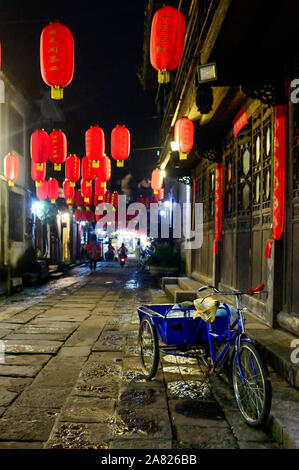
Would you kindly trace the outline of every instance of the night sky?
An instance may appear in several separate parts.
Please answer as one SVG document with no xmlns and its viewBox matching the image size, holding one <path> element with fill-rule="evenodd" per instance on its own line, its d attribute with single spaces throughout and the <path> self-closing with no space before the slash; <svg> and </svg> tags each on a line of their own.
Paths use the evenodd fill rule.
<svg viewBox="0 0 299 470">
<path fill-rule="evenodd" d="M 152 97 L 144 92 L 135 72 L 142 61 L 143 27 L 145 0 L 121 1 L 117 0 L 73 2 L 67 3 L 63 1 L 39 2 L 28 1 L 0 0 L 0 39 L 2 46 L 2 69 L 14 82 L 19 89 L 25 91 L 30 100 L 40 100 L 43 90 L 50 95 L 50 89 L 42 81 L 39 62 L 39 43 L 41 30 L 51 21 L 59 20 L 72 30 L 75 46 L 75 68 L 73 82 L 65 88 L 63 101 L 58 102 L 66 120 L 58 125 L 68 136 L 68 154 L 76 152 L 81 158 L 84 154 L 84 132 L 92 125 L 98 124 L 105 132 L 106 152 L 110 157 L 110 132 L 116 124 L 125 124 L 131 132 L 131 149 L 158 145 L 158 133 L 159 121 Z M 135 182 L 150 174 L 158 159 L 155 151 L 132 152 L 123 169 L 117 169 L 113 160 L 112 173 L 115 181 L 130 172 L 133 174 Z"/>
</svg>

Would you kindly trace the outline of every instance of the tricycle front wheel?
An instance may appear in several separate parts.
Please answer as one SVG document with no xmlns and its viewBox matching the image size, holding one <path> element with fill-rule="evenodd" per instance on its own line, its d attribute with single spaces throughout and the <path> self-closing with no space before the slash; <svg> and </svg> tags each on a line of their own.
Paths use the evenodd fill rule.
<svg viewBox="0 0 299 470">
<path fill-rule="evenodd" d="M 159 349 L 158 338 L 155 326 L 152 324 L 148 318 L 144 318 L 140 325 L 138 338 L 139 350 L 139 355 L 141 367 L 145 377 L 148 380 L 152 379 L 155 375 L 158 367 L 159 355 Z"/>
<path fill-rule="evenodd" d="M 267 367 L 256 348 L 253 344 L 242 340 L 238 355 L 235 351 L 232 364 L 232 378 L 235 396 L 240 411 L 245 421 L 252 427 L 260 427 L 267 419 L 269 415 L 271 407 L 271 383 Z"/>
</svg>

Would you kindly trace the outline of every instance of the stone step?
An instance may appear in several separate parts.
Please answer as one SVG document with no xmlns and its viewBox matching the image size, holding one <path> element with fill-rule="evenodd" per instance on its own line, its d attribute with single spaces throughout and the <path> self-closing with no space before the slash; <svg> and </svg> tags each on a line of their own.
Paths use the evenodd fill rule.
<svg viewBox="0 0 299 470">
<path fill-rule="evenodd" d="M 49 273 L 57 272 L 59 268 L 59 265 L 49 265 L 48 267 Z"/>
<path fill-rule="evenodd" d="M 188 290 L 197 291 L 200 286 L 201 288 L 202 284 L 187 277 L 181 277 L 179 278 L 178 279 L 178 284 L 181 289 Z"/>
<path fill-rule="evenodd" d="M 24 288 L 23 287 L 23 282 L 22 277 L 12 277 L 11 280 L 11 286 L 13 290 L 20 289 Z"/>
<path fill-rule="evenodd" d="M 269 371 L 272 384 L 272 404 L 270 414 L 264 429 L 270 433 L 278 444 L 285 449 L 299 449 L 299 392 L 292 387 L 274 371 L 271 367 Z M 213 377 L 210 379 L 214 396 L 222 408 L 229 424 L 231 425 L 233 432 L 237 432 L 243 426 L 247 425 L 242 423 L 241 413 L 239 413 L 232 386 L 225 376 L 222 373 L 221 377 Z M 247 427 L 247 440 L 251 440 L 250 434 L 254 435 L 252 428 Z"/>
<path fill-rule="evenodd" d="M 197 296 L 197 292 L 195 291 L 187 291 L 183 289 L 180 289 L 178 284 L 166 284 L 165 287 L 165 291 L 166 293 L 171 299 L 174 303 L 179 303 L 187 300 L 191 301 L 195 300 Z"/>
<path fill-rule="evenodd" d="M 38 284 L 39 282 L 39 273 L 35 272 L 27 272 L 23 274 L 23 281 L 25 286 L 33 286 Z"/>
<path fill-rule="evenodd" d="M 177 289 L 178 291 L 178 284 L 174 283 L 176 284 L 166 284 L 164 287 L 165 292 L 174 302 L 175 298 L 175 293 Z"/>
<path fill-rule="evenodd" d="M 63 276 L 64 276 L 64 272 L 62 271 L 56 271 L 58 272 L 54 272 L 50 273 L 52 272 L 48 273 L 50 274 L 50 278 L 53 279 L 58 279 Z"/>
</svg>

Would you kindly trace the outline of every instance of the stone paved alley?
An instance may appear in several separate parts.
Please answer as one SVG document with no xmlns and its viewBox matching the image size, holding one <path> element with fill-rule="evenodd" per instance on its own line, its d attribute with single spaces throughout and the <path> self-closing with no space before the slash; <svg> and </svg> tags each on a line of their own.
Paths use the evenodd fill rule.
<svg viewBox="0 0 299 470">
<path fill-rule="evenodd" d="M 99 270 L 90 276 L 88 268 L 83 266 L 73 269 L 72 275 L 1 301 L 0 328 L 0 338 L 5 341 L 5 364 L 0 364 L 0 448 L 92 448 L 129 449 L 146 448 L 150 449 L 167 448 L 278 448 L 272 438 L 265 431 L 251 429 L 243 423 L 230 390 L 222 379 L 212 382 L 222 400 L 216 401 L 207 382 L 201 387 L 202 399 L 194 399 L 196 381 L 200 376 L 193 363 L 181 364 L 180 371 L 173 356 L 165 358 L 155 380 L 148 382 L 137 379 L 140 372 L 138 360 L 137 335 L 139 323 L 137 312 L 137 305 L 149 302 L 166 303 L 167 298 L 159 285 L 149 278 L 138 274 L 134 262 L 130 261 L 123 269 L 116 263 L 102 263 Z M 190 385 L 183 385 L 181 373 Z"/>
</svg>

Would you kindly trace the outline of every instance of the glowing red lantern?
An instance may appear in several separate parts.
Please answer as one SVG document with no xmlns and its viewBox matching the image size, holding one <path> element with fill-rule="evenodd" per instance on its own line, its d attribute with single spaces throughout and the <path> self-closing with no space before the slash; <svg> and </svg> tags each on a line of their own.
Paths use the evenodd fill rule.
<svg viewBox="0 0 299 470">
<path fill-rule="evenodd" d="M 49 135 L 43 130 L 40 129 L 31 134 L 30 147 L 31 157 L 33 161 L 39 165 L 47 162 L 49 155 Z M 41 166 L 37 169 L 42 169 Z"/>
<path fill-rule="evenodd" d="M 99 167 L 95 169 L 95 174 L 99 179 L 100 181 L 104 183 L 108 181 L 111 177 L 111 162 L 109 157 L 105 155 L 100 159 L 99 163 Z"/>
<path fill-rule="evenodd" d="M 53 130 L 49 136 L 49 158 L 50 162 L 54 164 L 54 171 L 61 171 L 61 165 L 65 162 L 67 155 L 67 142 L 66 135 L 60 130 Z"/>
<path fill-rule="evenodd" d="M 88 156 L 84 156 L 82 160 L 82 166 L 81 171 L 82 179 L 89 181 L 92 181 L 95 177 L 95 170 L 92 165 L 93 165 L 93 161 L 88 158 Z"/>
<path fill-rule="evenodd" d="M 75 211 L 74 216 L 75 216 L 75 220 L 78 222 L 82 220 L 83 220 L 82 217 L 82 213 L 83 211 L 77 208 Z"/>
<path fill-rule="evenodd" d="M 88 210 L 86 212 L 86 221 L 89 222 L 93 222 L 95 219 L 95 215 L 94 211 Z"/>
<path fill-rule="evenodd" d="M 75 186 L 75 182 L 79 180 L 80 176 L 80 160 L 75 154 L 71 154 L 66 160 L 65 165 L 65 178 L 69 181 L 70 181 L 72 186 Z"/>
<path fill-rule="evenodd" d="M 72 205 L 75 195 L 75 191 L 74 186 L 72 186 L 70 181 L 69 180 L 65 180 L 63 183 L 63 190 L 64 196 L 67 201 L 67 205 L 68 204 Z"/>
<path fill-rule="evenodd" d="M 83 198 L 80 190 L 77 190 L 75 194 L 75 203 L 78 208 L 82 207 L 84 202 L 84 199 Z"/>
<path fill-rule="evenodd" d="M 114 207 L 115 208 L 119 207 L 118 206 L 118 196 L 119 196 L 117 192 L 118 191 L 112 191 L 114 192 L 110 193 L 110 201 L 109 201 Z"/>
<path fill-rule="evenodd" d="M 112 130 L 111 135 L 111 153 L 112 157 L 117 161 L 117 167 L 124 167 L 124 161 L 128 158 L 130 151 L 130 133 L 128 129 L 124 126 L 118 125 Z"/>
<path fill-rule="evenodd" d="M 84 208 L 81 212 L 81 221 L 85 221 L 86 219 L 86 211 Z"/>
<path fill-rule="evenodd" d="M 194 126 L 193 121 L 186 117 L 184 117 L 177 120 L 175 124 L 174 133 L 174 139 L 178 147 L 178 151 L 180 152 L 180 159 L 186 159 L 188 153 L 192 150 L 193 146 L 194 138 Z"/>
<path fill-rule="evenodd" d="M 39 185 L 36 188 L 36 195 L 40 200 L 44 200 L 47 199 L 48 195 L 48 182 L 46 181 L 41 181 Z"/>
<path fill-rule="evenodd" d="M 97 201 L 103 201 L 106 191 L 106 183 L 101 181 L 98 177 L 95 180 L 95 195 L 97 199 Z"/>
<path fill-rule="evenodd" d="M 164 199 L 164 188 L 162 188 L 155 194 L 154 195 L 154 201 L 159 203 L 160 202 Z"/>
<path fill-rule="evenodd" d="M 92 206 L 91 201 L 91 200 L 87 198 L 86 197 L 86 202 L 85 200 L 83 204 L 86 210 L 86 211 L 90 211 L 91 209 L 91 204 Z"/>
<path fill-rule="evenodd" d="M 10 153 L 4 157 L 4 174 L 9 186 L 14 186 L 14 182 L 18 179 L 19 173 L 19 160 L 17 156 L 13 153 Z"/>
<path fill-rule="evenodd" d="M 178 67 L 181 61 L 184 47 L 185 31 L 185 22 L 183 14 L 178 10 L 170 6 L 165 6 L 157 11 L 154 16 L 152 21 L 150 43 L 150 60 L 152 65 L 158 72 L 158 83 L 166 83 L 170 81 L 170 76 L 169 71 L 173 70 Z"/>
<path fill-rule="evenodd" d="M 92 182 L 82 179 L 81 180 L 81 194 L 84 199 L 84 203 L 85 202 L 89 203 L 92 197 Z"/>
<path fill-rule="evenodd" d="M 34 182 L 35 181 L 36 182 L 36 186 L 38 186 L 40 182 L 44 180 L 46 176 L 46 163 L 40 164 L 35 163 L 32 159 L 31 161 L 31 176 Z"/>
<path fill-rule="evenodd" d="M 151 188 L 153 189 L 154 193 L 154 194 L 158 194 L 158 191 L 162 188 L 163 182 L 163 174 L 162 170 L 157 168 L 152 171 L 151 180 Z"/>
<path fill-rule="evenodd" d="M 54 178 L 50 178 L 48 181 L 48 197 L 51 201 L 51 203 L 55 203 L 58 198 L 59 194 L 59 186 L 58 181 Z"/>
<path fill-rule="evenodd" d="M 92 164 L 94 168 L 99 168 L 99 163 L 100 158 L 104 156 L 105 150 L 105 139 L 103 130 L 98 126 L 92 126 L 85 132 L 85 142 L 86 154 L 89 159 L 93 162 Z"/>
<path fill-rule="evenodd" d="M 40 62 L 41 74 L 44 81 L 48 86 L 51 86 L 51 99 L 63 99 L 63 88 L 67 86 L 72 80 L 74 71 L 74 43 L 71 31 L 65 26 L 60 23 L 55 22 L 45 27 L 42 32 L 40 40 Z"/>
</svg>

